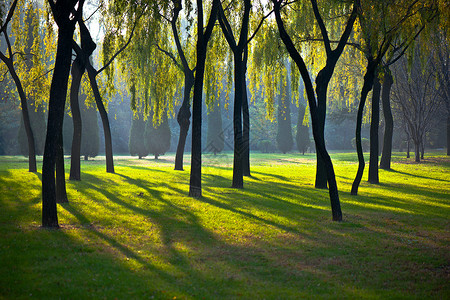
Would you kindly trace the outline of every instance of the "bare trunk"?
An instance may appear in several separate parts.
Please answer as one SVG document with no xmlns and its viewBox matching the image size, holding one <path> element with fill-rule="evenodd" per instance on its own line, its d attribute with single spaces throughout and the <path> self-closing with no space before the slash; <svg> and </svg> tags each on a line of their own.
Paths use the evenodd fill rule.
<svg viewBox="0 0 450 300">
<path fill-rule="evenodd" d="M 393 82 L 392 75 L 387 67 L 384 75 L 384 79 L 382 89 L 382 102 L 383 112 L 385 123 L 385 128 L 383 140 L 383 145 L 382 154 L 380 162 L 380 168 L 382 169 L 389 170 L 391 163 L 392 147 L 393 129 L 394 125 L 390 102 L 390 93 Z"/>
<path fill-rule="evenodd" d="M 73 133 L 71 153 L 71 160 L 70 173 L 69 180 L 81 180 L 80 163 L 81 144 L 82 132 L 82 123 L 80 110 L 79 103 L 79 93 L 81 82 L 82 76 L 84 72 L 85 68 L 81 61 L 81 59 L 77 57 L 72 64 L 72 83 L 70 89 L 70 105 L 72 114 L 73 126 Z"/>
<path fill-rule="evenodd" d="M 186 139 L 188 134 L 190 123 L 191 112 L 190 111 L 190 93 L 194 84 L 194 79 L 193 72 L 185 73 L 184 94 L 182 106 L 181 106 L 177 116 L 177 121 L 180 127 L 180 134 L 178 143 L 177 148 L 175 160 L 175 170 L 183 170 L 183 159 L 185 147 Z"/>
<path fill-rule="evenodd" d="M 114 173 L 114 164 L 113 157 L 112 142 L 110 126 L 108 116 L 101 97 L 98 87 L 96 79 L 96 75 L 94 70 L 92 66 L 88 66 L 87 71 L 88 69 L 88 75 L 90 82 L 91 87 L 93 91 L 96 103 L 102 122 L 104 133 L 105 143 L 106 165 L 106 171 L 109 173 Z"/>
<path fill-rule="evenodd" d="M 372 100 L 372 115 L 370 129 L 370 155 L 368 177 L 368 181 L 373 184 L 378 184 L 379 182 L 378 162 L 379 150 L 379 134 L 378 136 L 379 128 L 379 117 L 380 99 L 381 85 L 376 74 L 375 76 L 373 85 Z"/>
<path fill-rule="evenodd" d="M 368 63 L 366 73 L 364 77 L 364 82 L 363 87 L 361 91 L 360 101 L 358 109 L 356 129 L 355 133 L 356 137 L 356 146 L 358 158 L 358 168 L 356 176 L 353 182 L 351 191 L 351 195 L 357 195 L 359 186 L 364 172 L 365 164 L 362 146 L 361 137 L 361 132 L 363 112 L 368 93 L 369 93 L 372 88 L 376 70 L 376 64 L 373 59 L 374 58 L 368 57 Z"/>
</svg>

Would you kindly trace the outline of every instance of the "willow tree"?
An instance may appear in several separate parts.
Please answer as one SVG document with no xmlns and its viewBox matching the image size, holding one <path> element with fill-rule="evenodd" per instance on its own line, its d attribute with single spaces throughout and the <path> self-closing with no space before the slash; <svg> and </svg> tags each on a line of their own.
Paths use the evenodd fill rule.
<svg viewBox="0 0 450 300">
<path fill-rule="evenodd" d="M 287 32 L 281 14 L 281 9 L 286 3 L 282 0 L 272 0 L 274 7 L 276 20 L 280 34 L 280 36 L 288 51 L 298 68 L 303 80 L 308 100 L 312 123 L 313 130 L 313 134 L 318 154 L 317 159 L 316 188 L 326 188 L 326 182 L 328 184 L 333 220 L 338 221 L 342 221 L 342 215 L 333 165 L 325 146 L 324 135 L 327 94 L 327 88 L 339 58 L 343 51 L 352 30 L 356 17 L 359 1 L 355 0 L 351 11 L 339 40 L 335 49 L 331 47 L 330 35 L 323 20 L 322 15 L 316 1 L 311 0 L 312 9 L 321 35 L 321 39 L 325 48 L 326 58 L 325 66 L 319 72 L 316 77 L 316 89 L 314 91 L 311 79 L 304 60 L 294 44 L 290 36 Z M 326 174 L 326 181 L 322 182 L 321 172 Z"/>
<path fill-rule="evenodd" d="M 46 69 L 54 57 L 51 53 L 53 49 L 51 41 L 54 36 L 53 31 L 50 27 L 40 26 L 43 24 L 48 25 L 48 22 L 40 22 L 47 16 L 41 14 L 35 3 L 21 3 L 17 6 L 19 0 L 11 1 L 8 12 L 0 22 L 0 34 L 3 36 L 6 47 L 6 53 L 0 52 L 0 59 L 3 63 L 0 69 L 6 68 L 13 80 L 21 103 L 23 124 L 26 133 L 26 137 L 29 161 L 29 171 L 33 172 L 37 171 L 36 165 L 35 134 L 33 131 L 29 114 L 28 99 L 32 99 L 37 109 L 43 106 L 42 100 L 49 89 L 49 77 Z M 10 40 L 10 34 L 14 35 L 14 44 Z M 8 30 L 8 25 L 12 22 L 11 31 Z M 49 13 L 44 9 L 45 14 Z"/>
<path fill-rule="evenodd" d="M 357 195 L 359 185 L 362 178 L 365 165 L 362 146 L 361 135 L 361 129 L 363 116 L 363 112 L 366 100 L 376 78 L 382 61 L 388 51 L 396 38 L 404 29 L 408 36 L 400 44 L 401 50 L 397 57 L 400 57 L 410 46 L 424 28 L 427 22 L 434 18 L 435 14 L 435 8 L 433 4 L 427 1 L 406 0 L 398 3 L 380 1 L 364 2 L 358 11 L 358 19 L 360 24 L 362 40 L 362 49 L 367 62 L 363 85 L 361 92 L 357 116 L 357 121 L 355 133 L 356 137 L 356 145 L 359 164 L 357 173 L 353 182 L 351 192 L 352 195 Z M 375 170 L 371 173 L 377 175 L 378 169 L 378 164 L 373 163 Z M 373 106 L 373 109 L 379 109 L 379 107 Z"/>
<path fill-rule="evenodd" d="M 70 70 L 72 49 L 72 42 L 75 25 L 85 1 L 66 0 L 48 1 L 53 13 L 54 20 L 58 27 L 58 35 L 57 50 L 55 64 L 50 91 L 49 110 L 46 139 L 42 171 L 42 227 L 59 227 L 58 222 L 56 202 L 55 169 L 56 158 L 59 144 L 62 144 L 62 124 Z"/>
<path fill-rule="evenodd" d="M 207 24 L 204 30 L 203 0 L 197 0 L 197 31 L 196 54 L 196 71 L 194 83 L 192 127 L 192 147 L 191 164 L 190 183 L 189 196 L 194 197 L 201 197 L 202 193 L 201 182 L 201 135 L 202 113 L 202 104 L 203 84 L 207 51 L 207 45 L 213 31 L 219 8 L 221 4 L 219 0 L 213 0 L 211 7 Z"/>
</svg>

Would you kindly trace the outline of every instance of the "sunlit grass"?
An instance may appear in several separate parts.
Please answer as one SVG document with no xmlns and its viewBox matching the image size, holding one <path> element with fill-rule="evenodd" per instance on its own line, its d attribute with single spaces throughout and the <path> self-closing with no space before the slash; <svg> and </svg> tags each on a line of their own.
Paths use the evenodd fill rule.
<svg viewBox="0 0 450 300">
<path fill-rule="evenodd" d="M 116 174 L 107 174 L 102 158 L 82 163 L 82 182 L 67 181 L 69 204 L 58 205 L 60 230 L 40 229 L 41 191 L 40 175 L 27 172 L 26 159 L 21 157 L 0 157 L 0 298 L 14 299 L 19 298 L 163 298 L 207 298 L 283 299 L 290 298 L 446 298 L 450 297 L 449 272 L 450 159 L 438 153 L 432 154 L 421 164 L 416 164 L 399 154 L 394 154 L 393 171 L 380 170 L 380 185 L 369 184 L 365 173 L 357 198 L 349 193 L 357 165 L 355 153 L 332 153 L 345 222 L 332 222 L 327 190 L 314 190 L 315 154 L 252 154 L 252 178 L 245 178 L 244 190 L 231 189 L 232 153 L 203 156 L 203 197 L 199 199 L 187 198 L 189 186 L 189 157 L 186 157 L 186 171 L 173 171 L 173 156 L 164 156 L 160 160 L 116 158 Z"/>
</svg>

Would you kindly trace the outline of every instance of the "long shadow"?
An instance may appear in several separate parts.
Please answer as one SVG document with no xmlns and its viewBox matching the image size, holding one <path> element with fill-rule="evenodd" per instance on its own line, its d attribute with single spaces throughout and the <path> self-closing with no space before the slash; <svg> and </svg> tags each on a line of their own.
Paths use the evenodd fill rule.
<svg viewBox="0 0 450 300">
<path fill-rule="evenodd" d="M 431 177 L 421 175 L 413 174 L 402 171 L 394 170 L 395 169 L 386 170 L 386 172 L 389 172 L 396 173 L 413 177 L 425 179 L 434 180 L 444 182 L 449 182 L 448 180 Z"/>
</svg>

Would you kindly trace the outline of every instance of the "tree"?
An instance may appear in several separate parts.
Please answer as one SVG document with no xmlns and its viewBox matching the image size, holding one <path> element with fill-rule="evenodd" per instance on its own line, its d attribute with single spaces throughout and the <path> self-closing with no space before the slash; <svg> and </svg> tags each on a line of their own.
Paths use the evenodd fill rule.
<svg viewBox="0 0 450 300">
<path fill-rule="evenodd" d="M 45 114 L 42 105 L 35 102 L 30 104 L 30 108 L 28 112 L 31 125 L 35 142 L 35 151 L 36 155 L 42 155 L 44 150 L 45 136 L 46 125 L 45 120 Z M 18 140 L 21 153 L 25 156 L 29 156 L 28 142 L 24 122 L 22 117 L 18 134 Z"/>
<path fill-rule="evenodd" d="M 245 78 L 248 48 L 248 33 L 250 16 L 251 2 L 250 0 L 245 0 L 243 8 L 241 24 L 238 42 L 236 42 L 235 35 L 233 34 L 233 30 L 224 12 L 222 5 L 220 3 L 218 19 L 224 35 L 228 43 L 233 54 L 235 98 L 234 99 L 233 119 L 234 141 L 233 179 L 232 182 L 232 188 L 243 188 L 243 170 L 244 146 L 242 116 L 243 102 L 247 102 L 246 93 L 246 82 Z M 247 107 L 247 116 L 248 114 L 248 105 Z"/>
<path fill-rule="evenodd" d="M 88 104 L 83 106 L 81 113 L 82 121 L 84 125 L 82 129 L 81 151 L 80 154 L 84 156 L 84 160 L 88 160 L 88 157 L 94 157 L 98 155 L 99 149 L 99 130 L 97 112 L 96 108 L 92 104 Z"/>
<path fill-rule="evenodd" d="M 278 149 L 284 154 L 288 152 L 292 149 L 293 143 L 290 108 L 291 102 L 289 90 L 287 86 L 287 76 L 283 76 L 283 78 L 281 81 L 281 94 L 279 95 L 278 112 L 278 119 L 277 117 L 278 126 L 277 141 Z"/>
<path fill-rule="evenodd" d="M 410 71 L 409 70 L 407 59 L 401 59 L 393 70 L 395 81 L 393 92 L 393 99 L 400 111 L 411 139 L 414 143 L 415 149 L 415 161 L 420 162 L 421 156 L 420 154 L 423 148 L 425 135 L 434 125 L 436 121 L 436 114 L 442 106 L 442 101 L 439 95 L 439 89 L 436 89 L 437 74 L 433 72 L 431 62 L 433 55 L 432 53 L 422 54 L 417 46 Z M 422 64 L 419 59 L 421 55 L 425 56 L 425 63 Z"/>
<path fill-rule="evenodd" d="M 309 130 L 308 126 L 304 125 L 304 119 L 306 110 L 304 104 L 300 103 L 299 105 L 298 116 L 297 126 L 296 141 L 298 150 L 304 155 L 305 152 L 308 148 L 310 144 Z"/>
<path fill-rule="evenodd" d="M 22 117 L 27 137 L 28 146 L 29 168 L 29 172 L 37 172 L 36 162 L 35 145 L 34 135 L 32 130 L 31 123 L 29 116 L 27 102 L 27 98 L 21 81 L 14 67 L 14 55 L 11 44 L 9 40 L 8 32 L 7 27 L 13 16 L 18 1 L 15 0 L 11 5 L 5 20 L 1 22 L 0 33 L 3 33 L 7 46 L 9 56 L 7 56 L 2 52 L 0 50 L 0 59 L 4 62 L 7 67 L 10 74 L 13 79 L 17 89 L 20 98 L 22 111 Z"/>
<path fill-rule="evenodd" d="M 380 115 L 380 109 L 379 108 L 380 104 L 381 84 L 379 78 L 375 78 L 373 83 L 372 100 L 372 110 L 370 130 L 370 157 L 369 166 L 368 179 L 369 183 L 375 184 L 379 183 L 378 161 L 379 141 L 378 135 Z"/>
<path fill-rule="evenodd" d="M 82 145 L 82 141 L 83 130 L 81 112 L 79 106 L 79 98 L 81 82 L 86 68 L 86 59 L 92 54 L 96 47 L 96 45 L 92 40 L 88 31 L 84 23 L 80 23 L 81 41 L 81 45 L 82 53 L 78 54 L 72 64 L 71 72 L 72 76 L 72 81 L 70 89 L 70 106 L 72 114 L 73 127 L 73 131 L 71 153 L 71 163 L 69 180 L 81 180 L 80 159 Z M 98 124 L 96 124 L 94 128 L 98 128 Z M 98 137 L 97 139 L 97 149 L 98 147 Z M 97 131 L 97 137 L 98 135 L 98 129 Z"/>
<path fill-rule="evenodd" d="M 156 160 L 160 155 L 164 155 L 168 151 L 170 147 L 171 133 L 168 120 L 167 113 L 168 112 L 164 111 L 160 122 L 154 122 L 153 118 L 149 118 L 146 124 L 145 131 L 145 144 L 148 152 L 154 155 Z"/>
<path fill-rule="evenodd" d="M 58 152 L 58 146 L 62 150 L 62 126 L 64 114 L 64 109 L 67 92 L 69 74 L 70 70 L 72 49 L 72 40 L 75 26 L 82 8 L 84 4 L 84 0 L 79 1 L 73 0 L 59 0 L 55 2 L 48 1 L 52 11 L 54 19 L 58 27 L 58 33 L 57 52 L 50 91 L 49 110 L 47 129 L 42 172 L 42 227 L 59 227 L 58 222 L 56 202 L 55 169 L 56 159 Z"/>
<path fill-rule="evenodd" d="M 276 19 L 281 38 L 298 69 L 302 77 L 307 95 L 310 111 L 314 138 L 318 155 L 317 174 L 322 167 L 318 165 L 320 160 L 324 163 L 326 172 L 326 180 L 328 183 L 330 199 L 332 210 L 332 217 L 334 221 L 342 221 L 342 215 L 338 192 L 332 161 L 325 147 L 324 134 L 324 129 L 326 102 L 326 96 L 327 88 L 337 62 L 346 44 L 356 18 L 356 14 L 359 1 L 355 1 L 351 14 L 347 21 L 344 31 L 340 38 L 338 45 L 334 50 L 331 47 L 329 36 L 322 18 L 318 9 L 316 1 L 311 1 L 313 8 L 315 17 L 318 23 L 326 50 L 327 59 L 325 67 L 319 72 L 316 78 L 316 95 L 314 92 L 311 79 L 305 63 L 303 59 L 286 30 L 281 15 L 281 9 L 284 0 L 272 0 Z M 316 187 L 326 187 L 326 183 L 322 186 L 317 179 L 319 175 L 316 175 Z"/>
<path fill-rule="evenodd" d="M 391 92 L 391 88 L 393 84 L 393 80 L 389 66 L 385 65 L 383 75 L 382 94 L 381 98 L 382 100 L 383 113 L 385 124 L 385 128 L 383 138 L 383 142 L 382 155 L 380 161 L 380 168 L 382 169 L 389 170 L 391 164 L 392 144 L 393 132 L 394 128 L 393 119 L 391 108 L 390 96 Z"/>
<path fill-rule="evenodd" d="M 145 144 L 145 132 L 146 122 L 143 115 L 137 113 L 132 116 L 132 125 L 130 130 L 129 143 L 129 151 L 132 156 L 136 156 L 140 159 L 148 155 L 149 152 Z"/>
<path fill-rule="evenodd" d="M 213 0 L 208 22 L 205 30 L 203 24 L 203 1 L 197 0 L 197 34 L 196 55 L 197 59 L 194 86 L 192 122 L 192 146 L 190 183 L 189 196 L 194 197 L 201 197 L 202 193 L 201 184 L 201 127 L 203 83 L 204 76 L 207 45 L 212 33 L 220 4 L 219 0 Z"/>
<path fill-rule="evenodd" d="M 356 130 L 355 130 L 357 154 L 359 163 L 357 173 L 353 182 L 351 192 L 352 195 L 357 195 L 359 185 L 363 175 L 365 165 L 361 141 L 361 130 L 364 106 L 368 95 L 380 70 L 380 64 L 397 37 L 403 35 L 405 36 L 392 53 L 396 58 L 392 59 L 391 64 L 402 56 L 424 28 L 426 23 L 436 15 L 433 12 L 433 5 L 426 1 L 412 1 L 406 0 L 402 3 L 368 2 L 364 2 L 358 12 L 358 16 L 361 27 L 362 40 L 363 44 L 362 49 L 367 61 L 366 71 L 358 108 Z M 378 173 L 378 168 L 377 163 L 372 163 L 373 173 Z M 424 20 L 420 18 L 423 12 L 429 10 L 433 13 L 426 12 Z M 373 107 L 379 111 L 379 105 Z M 378 131 L 378 123 L 375 124 Z M 401 52 L 396 54 L 397 50 Z"/>
</svg>

